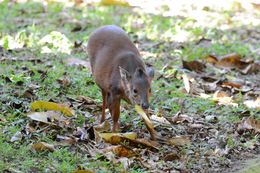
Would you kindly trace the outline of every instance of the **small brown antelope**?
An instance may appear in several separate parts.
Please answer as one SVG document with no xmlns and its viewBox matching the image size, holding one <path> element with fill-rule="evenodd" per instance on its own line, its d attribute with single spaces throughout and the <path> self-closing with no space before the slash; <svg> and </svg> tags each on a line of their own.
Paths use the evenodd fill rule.
<svg viewBox="0 0 260 173">
<path fill-rule="evenodd" d="M 138 104 L 144 109 L 148 109 L 149 105 L 149 97 L 151 93 L 151 81 L 154 75 L 154 70 L 150 67 L 146 68 L 144 63 L 141 58 L 138 50 L 128 37 L 124 30 L 114 25 L 109 25 L 96 29 L 89 38 L 87 49 L 90 60 L 92 73 L 95 81 L 102 91 L 102 97 L 103 101 L 101 123 L 105 121 L 105 109 L 108 108 L 112 117 L 113 123 L 113 132 L 117 131 L 119 127 L 119 123 L 118 122 L 120 114 L 120 101 L 122 99 L 131 104 Z"/>
</svg>

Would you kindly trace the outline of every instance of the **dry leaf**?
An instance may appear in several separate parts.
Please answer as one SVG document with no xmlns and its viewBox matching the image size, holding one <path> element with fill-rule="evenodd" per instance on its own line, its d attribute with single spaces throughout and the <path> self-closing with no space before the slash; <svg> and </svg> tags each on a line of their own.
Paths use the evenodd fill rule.
<svg viewBox="0 0 260 173">
<path fill-rule="evenodd" d="M 189 127 L 193 129 L 199 129 L 204 128 L 204 125 L 199 123 L 195 123 L 193 124 L 189 124 Z"/>
<path fill-rule="evenodd" d="M 95 173 L 95 172 L 88 170 L 76 170 L 71 173 Z"/>
<path fill-rule="evenodd" d="M 111 151 L 115 154 L 120 157 L 131 157 L 136 156 L 136 154 L 133 150 L 128 147 L 120 145 L 116 146 L 108 147 L 102 150 L 102 151 L 106 152 L 110 152 Z"/>
<path fill-rule="evenodd" d="M 36 96 L 35 95 L 31 89 L 29 89 L 25 91 L 22 96 L 25 98 L 32 99 Z"/>
<path fill-rule="evenodd" d="M 77 143 L 77 139 L 74 137 L 69 137 L 65 136 L 57 135 L 56 139 L 60 144 L 65 145 L 73 145 Z"/>
<path fill-rule="evenodd" d="M 110 128 L 110 124 L 106 119 L 103 123 L 99 124 L 96 126 L 94 126 L 95 131 L 100 132 L 106 132 L 110 131 L 111 127 Z"/>
<path fill-rule="evenodd" d="M 227 94 L 226 92 L 222 91 L 216 91 L 213 96 L 213 100 L 218 102 L 220 105 L 227 105 L 238 106 L 238 105 L 237 103 L 233 103 L 233 101 L 232 97 Z"/>
<path fill-rule="evenodd" d="M 241 71 L 242 74 L 247 74 L 256 73 L 260 71 L 260 63 L 252 63 L 254 64 L 250 64 L 243 69 Z"/>
<path fill-rule="evenodd" d="M 209 55 L 205 57 L 207 63 L 216 64 L 218 62 L 218 58 L 214 55 Z"/>
<path fill-rule="evenodd" d="M 111 5 L 118 6 L 116 5 L 121 6 L 130 6 L 128 2 L 125 0 L 101 0 L 100 3 L 102 5 Z"/>
<path fill-rule="evenodd" d="M 190 62 L 182 60 L 183 68 L 187 69 L 191 71 L 195 71 L 195 72 L 199 73 L 203 72 L 206 67 L 204 64 L 198 61 L 194 60 L 195 61 L 190 61 Z"/>
<path fill-rule="evenodd" d="M 56 125 L 62 125 L 57 123 L 55 122 L 59 122 L 62 121 L 65 126 L 66 124 L 65 118 L 61 116 L 58 112 L 51 111 L 47 111 L 45 112 L 34 112 L 28 113 L 28 115 L 27 116 L 33 120 L 49 124 Z"/>
<path fill-rule="evenodd" d="M 144 111 L 139 105 L 135 105 L 135 108 L 138 114 L 141 115 L 142 119 L 143 119 L 145 124 L 147 128 L 150 133 L 151 137 L 151 139 L 156 139 L 157 135 L 157 133 L 154 129 L 154 127 L 151 121 L 147 116 Z"/>
<path fill-rule="evenodd" d="M 245 118 L 247 117 L 244 117 L 241 122 L 238 126 L 238 129 L 237 129 L 240 134 L 241 134 L 246 131 L 250 131 L 252 130 L 255 132 L 253 133 L 259 134 L 260 132 L 260 121 L 255 119 L 251 117 Z"/>
<path fill-rule="evenodd" d="M 103 138 L 104 136 L 104 140 L 109 143 L 114 144 L 121 144 L 125 146 L 127 145 L 131 147 L 144 148 L 148 148 L 150 150 L 157 151 L 158 149 L 152 144 L 150 142 L 143 139 L 134 139 L 136 138 L 136 134 L 129 134 L 132 139 L 123 136 L 119 134 L 115 134 L 111 136 L 111 132 L 110 134 L 104 133 L 100 133 Z"/>
<path fill-rule="evenodd" d="M 187 115 L 183 114 L 178 114 L 173 117 L 172 118 L 172 123 L 176 124 L 179 123 L 186 123 L 184 122 L 189 123 L 193 122 L 193 118 Z"/>
<path fill-rule="evenodd" d="M 173 150 L 175 151 L 173 151 L 165 156 L 163 159 L 165 161 L 170 161 L 179 160 L 180 159 L 180 155 L 176 152 L 178 151 Z"/>
<path fill-rule="evenodd" d="M 224 87 L 230 87 L 240 89 L 242 85 L 238 83 L 230 82 L 223 82 L 221 86 Z"/>
<path fill-rule="evenodd" d="M 220 59 L 217 63 L 216 65 L 220 67 L 232 68 L 236 68 L 240 69 L 245 67 L 244 65 L 243 67 L 243 62 L 241 60 L 241 56 L 239 54 L 233 53 L 234 54 L 229 54 L 222 57 Z M 247 65 L 246 63 L 245 65 Z"/>
<path fill-rule="evenodd" d="M 47 142 L 38 142 L 40 143 L 36 143 L 32 145 L 32 148 L 37 151 L 54 151 L 55 150 L 54 145 L 46 143 Z"/>
<path fill-rule="evenodd" d="M 83 140 L 87 138 L 87 134 L 84 129 L 83 129 L 79 127 L 77 127 L 75 131 L 74 130 L 73 135 L 77 137 L 81 140 Z"/>
<path fill-rule="evenodd" d="M 36 130 L 35 125 L 32 125 L 32 123 L 28 123 L 25 128 L 27 133 L 31 133 L 36 132 Z"/>
<path fill-rule="evenodd" d="M 244 104 L 249 108 L 256 109 L 260 109 L 260 97 L 259 97 L 255 100 L 250 100 L 244 101 Z"/>
<path fill-rule="evenodd" d="M 183 74 L 182 77 L 185 89 L 187 93 L 190 93 L 191 87 L 191 85 L 188 77 L 187 74 Z"/>
<path fill-rule="evenodd" d="M 68 106 L 60 104 L 59 104 L 52 102 L 40 101 L 36 101 L 31 104 L 31 109 L 34 111 L 38 109 L 50 110 L 61 111 L 64 115 L 71 116 L 74 114 L 73 110 L 71 110 Z"/>
<path fill-rule="evenodd" d="M 160 117 L 156 115 L 153 115 L 149 118 L 153 121 L 158 122 L 162 124 L 166 124 L 170 125 L 171 124 L 165 117 L 161 116 Z"/>
<path fill-rule="evenodd" d="M 0 117 L 0 123 L 2 123 L 6 122 L 6 119 L 4 117 Z"/>
<path fill-rule="evenodd" d="M 79 96 L 75 99 L 72 98 L 68 98 L 70 99 L 79 103 L 80 103 L 79 107 L 82 108 L 93 111 L 94 110 L 99 110 L 103 107 L 100 104 L 96 103 L 97 102 L 93 99 L 89 97 L 85 96 Z"/>
<path fill-rule="evenodd" d="M 65 78 L 59 79 L 57 81 L 63 88 L 65 88 L 71 85 L 71 82 L 69 78 L 67 77 L 63 77 Z"/>
<path fill-rule="evenodd" d="M 209 63 L 211 63 L 217 66 L 217 67 L 230 68 L 243 69 L 247 67 L 251 62 L 246 62 L 241 60 L 241 56 L 239 54 L 235 53 L 231 53 L 223 56 L 219 58 L 213 55 L 210 55 L 206 57 L 206 61 Z"/>
<path fill-rule="evenodd" d="M 126 133 L 98 133 L 99 136 L 107 142 L 108 142 L 112 144 L 117 144 L 121 142 L 121 140 L 125 139 L 123 138 L 133 139 L 133 140 L 137 138 L 137 134 L 133 132 L 130 132 Z"/>
<path fill-rule="evenodd" d="M 170 138 L 172 139 L 167 139 L 168 144 L 175 146 L 180 146 L 188 144 L 190 144 L 190 137 L 188 136 L 177 136 L 179 137 Z"/>
</svg>

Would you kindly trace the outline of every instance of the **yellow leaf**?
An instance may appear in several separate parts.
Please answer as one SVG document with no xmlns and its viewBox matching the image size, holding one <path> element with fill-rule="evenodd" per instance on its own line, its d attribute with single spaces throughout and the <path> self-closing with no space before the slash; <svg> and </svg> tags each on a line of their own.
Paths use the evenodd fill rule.
<svg viewBox="0 0 260 173">
<path fill-rule="evenodd" d="M 40 143 L 36 143 L 32 145 L 32 148 L 36 150 L 37 151 L 54 151 L 55 150 L 54 145 L 46 143 L 47 142 L 38 142 Z"/>
<path fill-rule="evenodd" d="M 63 113 L 64 115 L 71 116 L 74 114 L 72 110 L 68 107 L 64 105 L 55 103 L 53 102 L 40 101 L 36 101 L 31 104 L 31 109 L 34 111 L 38 109 L 51 110 L 59 111 Z"/>
<path fill-rule="evenodd" d="M 120 143 L 121 139 L 121 137 L 124 137 L 130 139 L 135 139 L 137 138 L 137 134 L 133 132 L 128 132 L 130 133 L 99 133 L 99 136 L 105 140 L 106 141 L 110 143 Z"/>
<path fill-rule="evenodd" d="M 180 146 L 188 144 L 190 144 L 190 137 L 188 136 L 179 136 L 177 137 L 173 137 L 175 138 L 168 139 L 168 143 L 175 146 Z"/>
<path fill-rule="evenodd" d="M 154 129 L 154 127 L 151 121 L 147 116 L 143 109 L 138 105 L 135 105 L 135 108 L 138 114 L 140 114 L 143 119 L 146 126 L 151 136 L 151 139 L 155 140 L 157 137 L 157 133 Z"/>
<path fill-rule="evenodd" d="M 105 132 L 110 131 L 110 124 L 106 119 L 104 122 L 96 126 L 94 126 L 95 131 L 100 132 Z"/>
<path fill-rule="evenodd" d="M 129 3 L 125 0 L 101 0 L 100 4 L 103 5 L 114 5 L 125 6 L 129 6 Z"/>
<path fill-rule="evenodd" d="M 135 108 L 138 114 L 140 114 L 144 120 L 147 124 L 148 127 L 149 125 L 149 128 L 154 128 L 152 123 L 149 118 L 148 118 L 146 114 L 143 110 L 139 105 L 135 105 Z"/>
<path fill-rule="evenodd" d="M 95 173 L 93 171 L 87 170 L 76 170 L 71 173 Z"/>
</svg>

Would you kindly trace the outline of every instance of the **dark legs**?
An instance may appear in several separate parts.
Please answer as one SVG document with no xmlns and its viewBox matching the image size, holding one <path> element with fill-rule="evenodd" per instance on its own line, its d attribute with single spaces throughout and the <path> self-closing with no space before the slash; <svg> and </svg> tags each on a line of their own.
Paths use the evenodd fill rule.
<svg viewBox="0 0 260 173">
<path fill-rule="evenodd" d="M 103 123 L 104 122 L 106 117 L 105 112 L 105 110 L 107 106 L 107 97 L 108 93 L 102 89 L 102 97 L 103 101 L 102 108 L 102 116 L 100 122 Z"/>
<path fill-rule="evenodd" d="M 117 94 L 112 93 L 108 93 L 104 90 L 102 88 L 102 97 L 103 101 L 102 106 L 102 114 L 100 122 L 102 123 L 104 122 L 106 117 L 105 112 L 105 110 L 108 106 L 111 115 L 112 117 L 113 122 L 113 126 L 112 131 L 115 132 L 119 130 L 119 124 L 120 108 L 120 99 Z"/>
<path fill-rule="evenodd" d="M 113 99 L 111 104 L 109 106 L 110 113 L 112 117 L 113 123 L 113 127 L 112 131 L 115 132 L 119 130 L 119 122 L 118 122 L 120 114 L 120 99 Z"/>
</svg>

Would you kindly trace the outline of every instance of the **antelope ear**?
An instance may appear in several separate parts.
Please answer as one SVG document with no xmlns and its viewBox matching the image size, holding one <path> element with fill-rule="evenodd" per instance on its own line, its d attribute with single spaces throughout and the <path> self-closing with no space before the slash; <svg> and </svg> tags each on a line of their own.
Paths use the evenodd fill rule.
<svg viewBox="0 0 260 173">
<path fill-rule="evenodd" d="M 154 72 L 155 74 L 154 69 L 153 67 L 146 67 L 146 72 L 148 76 L 150 81 L 154 78 Z"/>
<path fill-rule="evenodd" d="M 132 77 L 128 71 L 123 68 L 119 66 L 119 70 L 121 78 L 121 83 L 123 88 L 123 92 L 124 91 L 126 95 L 129 100 L 130 103 L 133 103 L 132 95 L 131 90 L 131 79 Z"/>
<path fill-rule="evenodd" d="M 131 76 L 129 72 L 123 68 L 119 66 L 119 70 L 121 78 L 121 80 L 128 82 L 131 80 Z"/>
<path fill-rule="evenodd" d="M 119 70 L 121 79 L 121 82 L 123 86 L 125 92 L 130 92 L 130 84 L 131 76 L 129 72 L 123 68 L 119 66 Z"/>
</svg>

